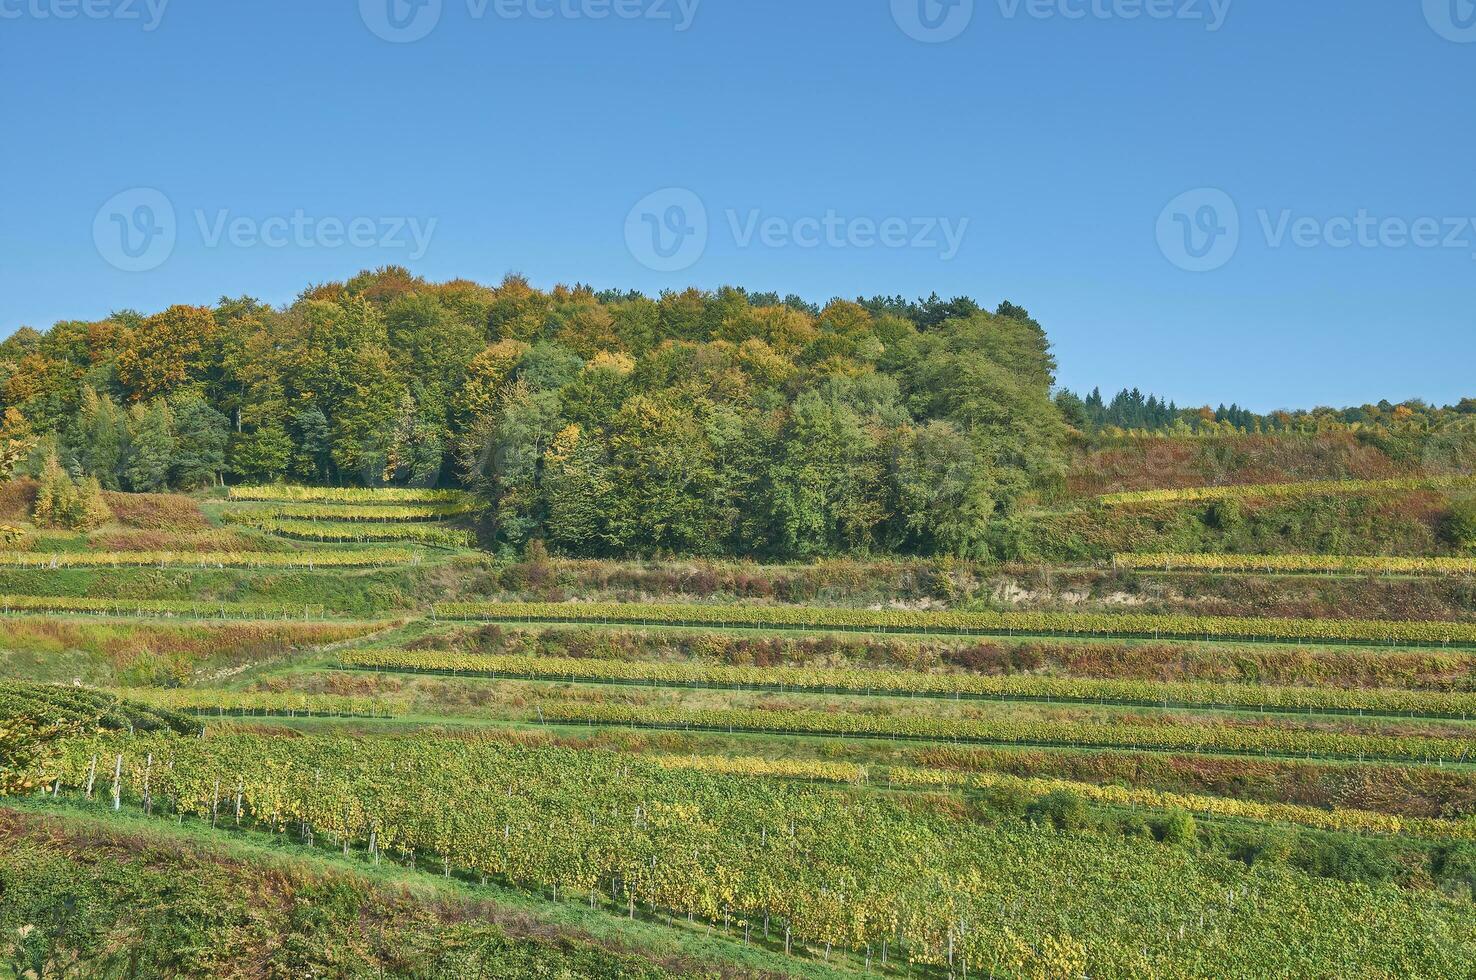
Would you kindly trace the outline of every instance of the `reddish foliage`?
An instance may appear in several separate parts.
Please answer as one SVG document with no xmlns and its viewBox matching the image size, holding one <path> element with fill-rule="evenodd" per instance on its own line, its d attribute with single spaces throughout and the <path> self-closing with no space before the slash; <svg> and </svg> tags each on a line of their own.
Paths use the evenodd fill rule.
<svg viewBox="0 0 1476 980">
<path fill-rule="evenodd" d="M 210 525 L 194 500 L 186 496 L 174 494 L 140 494 L 104 492 L 104 499 L 117 521 L 127 527 L 160 530 L 206 530 Z"/>
</svg>

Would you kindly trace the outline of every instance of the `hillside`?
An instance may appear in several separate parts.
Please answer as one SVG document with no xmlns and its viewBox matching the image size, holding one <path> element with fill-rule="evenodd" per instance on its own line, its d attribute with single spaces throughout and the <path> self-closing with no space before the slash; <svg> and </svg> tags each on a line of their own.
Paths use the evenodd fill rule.
<svg viewBox="0 0 1476 980">
<path fill-rule="evenodd" d="M 310 291 L 285 311 L 243 301 L 57 328 L 0 344 L 1 458 L 15 469 L 0 496 L 0 976 L 977 977 L 1469 977 L 1476 934 L 1476 468 L 1467 409 L 1414 404 L 1260 415 L 1055 393 L 1046 335 L 1021 308 L 958 301 L 806 303 L 730 290 L 659 297 L 425 283 L 388 269 Z"/>
</svg>

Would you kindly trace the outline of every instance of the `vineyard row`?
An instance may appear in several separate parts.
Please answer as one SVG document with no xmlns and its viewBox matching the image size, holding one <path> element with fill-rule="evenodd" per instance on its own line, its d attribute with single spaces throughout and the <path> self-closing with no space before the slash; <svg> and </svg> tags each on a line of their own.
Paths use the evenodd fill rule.
<svg viewBox="0 0 1476 980">
<path fill-rule="evenodd" d="M 279 484 L 277 485 L 232 487 L 228 492 L 229 499 L 238 501 L 335 503 L 358 504 L 466 504 L 470 499 L 463 491 L 408 488 L 345 488 L 319 487 Z"/>
<path fill-rule="evenodd" d="M 1229 485 L 1202 487 L 1154 489 L 1106 494 L 1097 498 L 1104 506 L 1251 499 L 1295 499 L 1319 496 L 1340 496 L 1437 490 L 1454 490 L 1476 487 L 1476 476 L 1446 476 L 1367 480 L 1315 481 L 1252 485 Z"/>
<path fill-rule="evenodd" d="M 1421 646 L 1476 646 L 1476 623 L 1433 621 L 1386 621 L 1343 619 L 1310 619 L 1108 613 L 1032 612 L 1020 611 L 936 612 L 772 605 L 723 605 L 589 602 L 544 603 L 506 602 L 498 603 L 441 603 L 433 607 L 439 618 L 510 622 L 603 624 L 774 629 L 846 630 L 888 633 L 1054 636 L 1135 639 L 1159 639 Z"/>
<path fill-rule="evenodd" d="M 1476 575 L 1476 558 L 1446 557 L 1348 556 L 1289 554 L 1266 555 L 1152 553 L 1114 555 L 1114 567 L 1138 570 L 1173 570 L 1285 573 L 1356 573 L 1410 575 Z"/>
<path fill-rule="evenodd" d="M 292 539 L 333 543 L 353 542 L 366 543 L 382 542 L 418 544 L 437 547 L 468 547 L 475 544 L 475 537 L 470 531 L 440 526 L 434 523 L 384 523 L 298 520 L 270 517 L 238 516 L 231 519 L 236 523 Z"/>
<path fill-rule="evenodd" d="M 47 568 L 51 569 L 93 567 L 300 568 L 374 567 L 417 563 L 420 557 L 416 552 L 405 549 L 380 548 L 348 551 L 319 550 L 286 552 L 249 552 L 101 551 L 51 553 L 21 552 L 0 552 L 0 567 Z"/>
<path fill-rule="evenodd" d="M 1122 724 L 1047 720 L 1005 721 L 849 712 L 639 707 L 612 704 L 551 702 L 537 708 L 540 721 L 549 724 L 604 726 L 783 735 L 873 738 L 1078 749 L 1224 754 L 1333 760 L 1382 761 L 1445 765 L 1476 760 L 1476 739 L 1393 734 L 1370 734 L 1310 729 L 1241 726 L 1222 724 Z"/>
<path fill-rule="evenodd" d="M 339 661 L 346 667 L 370 670 L 572 683 L 621 684 L 834 694 L 948 698 L 1289 713 L 1315 713 L 1465 720 L 1476 717 L 1476 693 L 1270 686 L 1246 684 L 1165 682 L 839 668 L 730 666 L 566 657 L 496 656 L 434 651 L 367 650 L 343 653 Z"/>
</svg>

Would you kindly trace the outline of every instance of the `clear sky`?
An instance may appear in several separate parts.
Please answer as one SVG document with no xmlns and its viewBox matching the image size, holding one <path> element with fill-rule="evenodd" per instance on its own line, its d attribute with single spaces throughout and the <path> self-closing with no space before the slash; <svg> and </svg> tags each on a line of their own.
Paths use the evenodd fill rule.
<svg viewBox="0 0 1476 980">
<path fill-rule="evenodd" d="M 513 270 L 546 287 L 560 281 L 646 290 L 730 284 L 824 299 L 878 293 L 972 295 L 991 306 L 1006 298 L 1027 307 L 1054 337 L 1063 383 L 1075 388 L 1139 386 L 1189 404 L 1237 401 L 1257 409 L 1476 395 L 1476 5 L 1466 0 L 920 0 L 0 0 L 0 331 L 243 293 L 286 304 L 305 286 L 393 262 L 429 277 L 496 281 Z"/>
</svg>

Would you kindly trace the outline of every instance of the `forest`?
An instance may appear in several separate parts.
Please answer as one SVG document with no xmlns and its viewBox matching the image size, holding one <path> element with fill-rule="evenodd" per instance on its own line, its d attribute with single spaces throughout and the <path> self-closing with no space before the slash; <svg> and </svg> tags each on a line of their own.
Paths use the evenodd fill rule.
<svg viewBox="0 0 1476 980">
<path fill-rule="evenodd" d="M 0 453 L 19 473 L 37 476 L 80 526 L 98 490 L 193 490 L 225 482 L 466 488 L 486 502 L 486 543 L 514 553 L 535 539 L 560 553 L 585 556 L 673 554 L 799 559 L 842 553 L 945 554 L 982 559 L 1021 504 L 1062 487 L 1071 448 L 1125 432 L 1191 434 L 1389 426 L 1476 411 L 1476 402 L 1439 410 L 1417 403 L 1257 416 L 1242 410 L 1184 410 L 1134 389 L 1109 400 L 1055 389 L 1055 364 L 1045 332 L 1024 308 L 1005 301 L 991 313 L 972 299 L 878 297 L 814 305 L 797 297 L 727 288 L 663 293 L 659 298 L 566 285 L 543 292 L 514 274 L 493 288 L 465 280 L 432 284 L 396 266 L 309 288 L 282 310 L 249 298 L 221 299 L 213 308 L 177 305 L 151 315 L 122 310 L 99 322 L 62 321 L 44 333 L 24 327 L 0 345 Z"/>
</svg>

